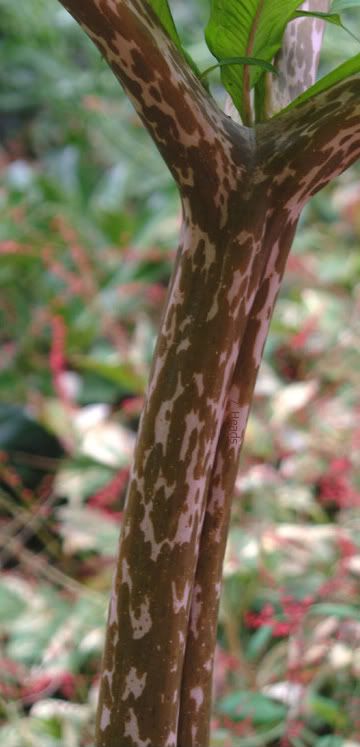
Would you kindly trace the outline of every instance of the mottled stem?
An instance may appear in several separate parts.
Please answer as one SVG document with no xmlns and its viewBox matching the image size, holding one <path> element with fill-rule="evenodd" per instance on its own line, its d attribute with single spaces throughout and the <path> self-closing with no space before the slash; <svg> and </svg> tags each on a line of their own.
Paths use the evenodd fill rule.
<svg viewBox="0 0 360 747">
<path fill-rule="evenodd" d="M 180 692 L 190 604 L 209 482 L 228 392 L 247 319 L 263 269 L 262 249 L 264 218 L 259 222 L 260 236 L 249 218 L 258 210 L 250 201 L 241 225 L 234 235 L 220 234 L 218 244 L 214 247 L 206 237 L 194 236 L 194 225 L 184 224 L 183 244 L 161 329 L 146 404 L 141 421 L 125 514 L 120 554 L 109 621 L 104 673 L 100 699 L 98 745 L 115 745 L 120 732 L 124 747 L 144 742 L 150 745 L 176 745 Z"/>
<path fill-rule="evenodd" d="M 316 79 L 325 27 L 325 22 L 318 19 L 306 18 L 302 17 L 292 21 L 286 28 L 281 49 L 274 62 L 278 72 L 277 76 L 266 74 L 267 101 L 265 108 L 268 117 L 285 107 L 298 96 L 312 86 Z M 318 12 L 328 12 L 330 8 L 330 0 L 308 0 L 300 6 L 299 10 Z"/>
<path fill-rule="evenodd" d="M 268 304 L 268 320 L 264 328 L 255 324 L 264 300 L 264 289 L 272 253 L 270 246 L 263 280 L 256 296 L 235 370 L 216 454 L 214 470 L 211 477 L 193 593 L 182 684 L 182 691 L 178 735 L 178 747 L 208 744 L 212 686 L 213 657 L 215 652 L 218 609 L 222 575 L 222 569 L 230 517 L 233 489 L 256 379 L 259 367 L 254 360 L 254 349 L 262 350 L 271 318 L 274 301 L 274 293 Z M 300 19 L 291 23 L 286 29 L 281 50 L 274 62 L 278 71 L 278 76 L 266 75 L 267 100 L 265 108 L 267 117 L 287 105 L 315 82 L 325 24 L 319 21 Z M 302 4 L 304 10 L 329 10 L 329 0 L 313 0 Z M 239 118 L 229 96 L 226 106 L 236 122 Z M 193 693 L 200 693 L 201 706 L 197 708 Z M 291 245 L 291 239 L 283 249 L 283 257 L 287 255 Z M 269 297 L 272 290 L 270 285 L 266 290 Z"/>
<path fill-rule="evenodd" d="M 178 747 L 203 747 L 208 744 L 213 654 L 215 645 L 218 602 L 233 488 L 242 443 L 263 348 L 299 214 L 307 199 L 360 156 L 360 76 L 354 76 L 328 93 L 279 116 L 270 122 L 255 129 L 259 159 L 257 180 L 261 172 L 261 183 L 273 174 L 269 181 L 274 207 L 274 230 L 272 236 L 266 230 L 264 273 L 249 316 L 229 394 L 209 487 L 207 506 L 199 551 L 198 565 L 195 577 L 183 677 L 178 737 Z M 329 121 L 329 104 L 336 100 L 343 104 L 334 107 L 334 122 Z M 232 444 L 235 425 L 238 430 L 237 442 Z M 349 98 L 351 102 L 348 111 L 346 104 Z"/>
<path fill-rule="evenodd" d="M 222 576 L 222 570 L 229 525 L 233 492 L 240 454 L 243 443 L 255 385 L 276 299 L 280 286 L 296 226 L 295 222 L 288 225 L 288 231 L 281 230 L 281 241 L 275 241 L 267 246 L 265 269 L 248 320 L 227 399 L 227 404 L 217 447 L 215 461 L 210 483 L 194 584 L 182 682 L 181 700 L 177 747 L 201 747 L 208 746 L 212 691 L 212 675 L 216 640 L 217 622 Z"/>
<path fill-rule="evenodd" d="M 97 747 L 207 747 L 212 659 L 221 568 L 237 459 L 271 314 L 300 210 L 310 195 L 357 158 L 360 152 L 359 75 L 253 129 L 238 126 L 221 112 L 185 63 L 144 0 L 61 0 L 99 48 L 124 87 L 177 182 L 182 199 L 183 217 L 180 245 L 161 324 L 144 411 L 141 418 L 110 605 L 98 710 Z M 238 402 L 239 441 L 229 444 L 232 403 Z M 207 572 L 211 588 L 197 588 Z M 210 638 L 203 632 L 205 611 Z M 211 621 L 205 607 L 205 595 L 211 611 Z M 213 553 L 208 572 L 207 553 Z"/>
</svg>

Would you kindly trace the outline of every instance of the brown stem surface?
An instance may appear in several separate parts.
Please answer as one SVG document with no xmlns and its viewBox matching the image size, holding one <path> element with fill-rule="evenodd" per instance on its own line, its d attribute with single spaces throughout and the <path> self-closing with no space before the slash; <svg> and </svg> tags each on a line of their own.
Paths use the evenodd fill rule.
<svg viewBox="0 0 360 747">
<path fill-rule="evenodd" d="M 202 87 L 163 30 L 146 0 L 61 0 L 98 47 L 127 92 L 179 186 L 184 211 L 180 245 L 161 324 L 144 411 L 141 418 L 110 605 L 98 710 L 97 747 L 207 747 L 211 674 L 221 567 L 237 460 L 269 321 L 300 210 L 308 197 L 360 155 L 360 76 L 355 76 L 253 129 L 238 126 L 224 115 Z M 238 403 L 237 423 L 241 430 L 240 438 L 230 444 L 229 420 L 234 421 L 231 404 Z M 204 578 L 210 579 L 210 588 L 204 588 Z"/>
<path fill-rule="evenodd" d="M 271 240 L 275 238 L 270 233 L 264 270 L 249 316 L 229 391 L 217 448 L 214 466 L 209 486 L 207 503 L 198 556 L 198 562 L 194 584 L 183 674 L 177 747 L 202 747 L 209 744 L 209 728 L 211 707 L 213 662 L 215 650 L 218 610 L 221 586 L 222 570 L 228 532 L 233 491 L 253 393 L 272 314 L 296 227 L 296 223 L 289 225 L 288 231 L 281 231 L 281 241 Z"/>
</svg>

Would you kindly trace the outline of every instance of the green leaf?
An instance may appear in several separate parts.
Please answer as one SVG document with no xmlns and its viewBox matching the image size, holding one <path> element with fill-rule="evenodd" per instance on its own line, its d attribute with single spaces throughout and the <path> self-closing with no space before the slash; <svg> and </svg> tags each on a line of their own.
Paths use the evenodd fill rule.
<svg viewBox="0 0 360 747">
<path fill-rule="evenodd" d="M 79 355 L 73 355 L 72 359 L 77 367 L 81 370 L 90 371 L 114 383 L 127 390 L 140 394 L 144 393 L 145 383 L 145 379 L 135 371 L 131 364 L 126 362 L 124 363 L 108 361 L 93 356 Z"/>
<path fill-rule="evenodd" d="M 182 46 L 181 41 L 176 28 L 171 12 L 169 5 L 168 0 L 148 0 L 149 5 L 151 6 L 169 36 L 182 53 Z"/>
<path fill-rule="evenodd" d="M 344 741 L 341 737 L 337 736 L 329 735 L 319 738 L 316 742 L 316 747 L 343 747 Z"/>
<path fill-rule="evenodd" d="M 315 12 L 309 11 L 295 11 L 294 15 L 294 19 L 296 18 L 303 17 L 307 18 L 310 17 L 318 18 L 321 20 L 326 21 L 335 25 L 342 27 L 342 23 L 340 14 L 335 13 Z"/>
<path fill-rule="evenodd" d="M 345 27 L 342 21 L 341 16 L 337 13 L 312 12 L 306 11 L 296 11 L 293 18 L 304 17 L 313 17 L 330 23 L 339 27 L 360 43 L 360 40 L 352 32 L 352 31 Z"/>
<path fill-rule="evenodd" d="M 272 626 L 267 625 L 263 625 L 252 635 L 247 647 L 247 653 L 248 657 L 252 660 L 259 656 L 265 649 L 270 642 L 272 635 Z"/>
<path fill-rule="evenodd" d="M 0 583 L 0 624 L 12 622 L 18 617 L 25 608 L 26 604 L 19 594 L 9 588 L 5 583 Z"/>
<path fill-rule="evenodd" d="M 345 79 L 360 72 L 360 53 L 351 58 L 324 77 L 291 102 L 287 107 L 279 112 L 279 114 L 294 108 L 318 94 L 322 92 L 330 89 L 335 85 Z"/>
<path fill-rule="evenodd" d="M 312 614 L 326 617 L 327 616 L 335 617 L 339 619 L 347 619 L 360 620 L 360 609 L 346 604 L 327 603 L 325 602 L 312 605 L 309 611 L 311 615 Z"/>
<path fill-rule="evenodd" d="M 169 6 L 168 0 L 147 0 L 158 17 L 163 27 L 193 71 L 198 78 L 200 75 L 197 65 L 188 53 L 183 47 Z"/>
<path fill-rule="evenodd" d="M 251 718 L 253 725 L 267 725 L 281 720 L 286 717 L 287 710 L 285 706 L 274 701 L 268 697 L 260 693 L 245 691 L 238 691 L 222 698 L 217 707 L 218 712 L 227 716 L 236 722 Z"/>
<path fill-rule="evenodd" d="M 200 79 L 204 78 L 214 70 L 220 67 L 220 68 L 227 65 L 253 65 L 261 67 L 263 70 L 277 74 L 276 68 L 270 63 L 264 60 L 248 57 L 234 57 L 221 60 L 215 64 L 207 68 L 205 71 L 201 72 Z"/>
<path fill-rule="evenodd" d="M 208 47 L 212 53 L 219 61 L 233 57 L 253 57 L 271 62 L 281 46 L 282 38 L 287 24 L 291 19 L 296 8 L 301 4 L 296 0 L 212 0 L 210 18 L 205 34 Z M 262 68 L 253 66 L 249 70 L 247 66 L 226 66 L 222 68 L 221 74 L 223 85 L 231 96 L 245 123 L 250 124 L 249 99 L 250 89 L 254 87 L 262 74 Z"/>
<path fill-rule="evenodd" d="M 344 727 L 346 724 L 346 717 L 340 706 L 332 699 L 316 694 L 312 694 L 309 698 L 308 703 L 311 713 L 319 718 L 326 723 L 333 727 L 338 728 Z"/>
</svg>

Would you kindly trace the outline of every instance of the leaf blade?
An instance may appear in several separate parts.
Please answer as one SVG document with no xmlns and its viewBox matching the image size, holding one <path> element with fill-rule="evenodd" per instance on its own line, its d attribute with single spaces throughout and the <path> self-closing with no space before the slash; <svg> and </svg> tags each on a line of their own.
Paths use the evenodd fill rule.
<svg viewBox="0 0 360 747">
<path fill-rule="evenodd" d="M 192 69 L 196 76 L 200 78 L 200 74 L 197 65 L 188 53 L 183 46 L 172 15 L 168 0 L 148 0 L 149 4 L 159 19 L 163 27 L 183 57 Z"/>
<path fill-rule="evenodd" d="M 295 0 L 212 0 L 210 18 L 205 33 L 206 42 L 213 55 L 219 60 L 234 57 L 244 57 L 249 56 L 271 62 L 280 48 L 282 39 L 286 26 L 301 3 Z M 246 103 L 244 99 L 244 78 L 248 78 L 248 89 L 253 88 L 262 74 L 262 70 L 254 67 L 247 69 L 224 67 L 221 72 L 222 82 L 242 117 L 246 119 Z"/>
<path fill-rule="evenodd" d="M 342 27 L 342 23 L 340 14 L 336 13 L 330 13 L 310 11 L 295 11 L 294 18 L 302 18 L 300 17 L 308 18 L 317 18 L 328 22 L 332 24 L 337 26 Z"/>
<path fill-rule="evenodd" d="M 162 25 L 166 31 L 169 36 L 182 53 L 182 46 L 181 42 L 169 5 L 168 0 L 148 0 L 149 5 L 150 5 L 155 13 L 158 17 Z"/>
<path fill-rule="evenodd" d="M 276 68 L 270 63 L 266 61 L 257 58 L 247 57 L 235 57 L 221 60 L 217 63 L 211 66 L 205 70 L 201 72 L 200 79 L 204 78 L 211 72 L 219 67 L 222 67 L 228 65 L 253 65 L 261 67 L 264 71 L 271 72 L 274 74 L 277 74 Z"/>
<path fill-rule="evenodd" d="M 353 38 L 360 43 L 359 38 L 349 29 L 343 24 L 342 19 L 339 13 L 325 13 L 321 12 L 299 11 L 295 11 L 295 18 L 305 17 L 306 18 L 317 18 L 326 22 L 330 23 L 339 27 Z"/>
</svg>

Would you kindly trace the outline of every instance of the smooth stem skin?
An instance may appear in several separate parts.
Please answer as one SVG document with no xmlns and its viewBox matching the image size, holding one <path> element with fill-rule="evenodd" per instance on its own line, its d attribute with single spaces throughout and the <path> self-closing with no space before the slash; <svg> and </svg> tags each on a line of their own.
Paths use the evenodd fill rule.
<svg viewBox="0 0 360 747">
<path fill-rule="evenodd" d="M 109 614 L 98 710 L 97 747 L 177 747 L 179 723 L 183 723 L 182 703 L 193 701 L 197 711 L 205 701 L 201 683 L 193 693 L 184 682 L 184 665 L 190 610 L 208 500 L 216 488 L 216 460 L 236 367 L 240 364 L 245 337 L 265 338 L 269 315 L 268 300 L 280 281 L 283 269 L 282 246 L 287 246 L 302 207 L 310 195 L 357 158 L 360 152 L 360 76 L 355 76 L 255 129 L 238 126 L 223 115 L 171 43 L 148 5 L 141 0 L 66 0 L 64 4 L 93 39 L 133 102 L 179 186 L 183 208 L 183 223 L 176 263 L 163 316 L 145 407 L 141 419 Z M 259 367 L 262 344 L 257 343 L 246 366 Z M 193 726 L 207 734 L 209 716 L 208 709 Z M 250 391 L 244 386 L 239 392 L 250 405 Z M 278 259 L 271 266 L 269 250 Z"/>
</svg>

